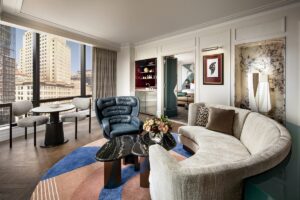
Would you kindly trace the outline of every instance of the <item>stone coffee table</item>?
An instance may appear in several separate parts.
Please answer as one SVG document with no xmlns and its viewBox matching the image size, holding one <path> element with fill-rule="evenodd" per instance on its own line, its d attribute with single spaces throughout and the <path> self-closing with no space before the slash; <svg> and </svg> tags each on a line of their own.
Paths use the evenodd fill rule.
<svg viewBox="0 0 300 200">
<path fill-rule="evenodd" d="M 132 154 L 136 155 L 140 157 L 140 187 L 148 188 L 149 186 L 149 175 L 150 171 L 149 156 L 149 146 L 153 145 L 154 144 L 158 144 L 165 148 L 166 150 L 170 150 L 174 148 L 177 144 L 174 138 L 171 133 L 164 134 L 164 135 L 160 143 L 156 143 L 152 140 L 150 139 L 149 134 L 150 133 L 146 133 L 137 138 L 137 140 L 134 144 L 132 150 Z"/>
</svg>

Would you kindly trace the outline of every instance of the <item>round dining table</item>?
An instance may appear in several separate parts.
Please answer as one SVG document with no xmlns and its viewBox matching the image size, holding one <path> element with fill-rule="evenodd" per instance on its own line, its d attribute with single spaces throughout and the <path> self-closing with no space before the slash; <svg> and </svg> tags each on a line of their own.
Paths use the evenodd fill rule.
<svg viewBox="0 0 300 200">
<path fill-rule="evenodd" d="M 48 104 L 50 105 L 45 105 L 38 107 L 33 108 L 32 111 L 34 113 L 49 113 L 50 115 L 50 119 L 48 123 L 46 125 L 45 139 L 43 143 L 40 146 L 45 148 L 58 146 L 64 144 L 68 142 L 68 139 L 64 138 L 63 123 L 60 119 L 59 117 L 59 113 L 65 111 L 71 110 L 75 108 L 75 106 L 71 104 L 60 104 L 56 107 L 53 106 L 53 104 Z"/>
</svg>

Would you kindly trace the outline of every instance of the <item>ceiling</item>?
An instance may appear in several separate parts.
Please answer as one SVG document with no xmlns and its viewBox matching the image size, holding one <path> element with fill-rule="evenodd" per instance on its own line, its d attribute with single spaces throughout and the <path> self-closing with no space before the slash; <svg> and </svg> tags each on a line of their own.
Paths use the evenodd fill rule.
<svg viewBox="0 0 300 200">
<path fill-rule="evenodd" d="M 23 16 L 29 16 L 34 19 L 41 20 L 92 36 L 121 44 L 135 43 L 148 40 L 169 34 L 203 26 L 213 22 L 221 22 L 219 20 L 232 19 L 291 3 L 298 0 L 88 0 L 90 1 L 77 0 L 2 0 L 3 8 L 4 12 Z"/>
</svg>

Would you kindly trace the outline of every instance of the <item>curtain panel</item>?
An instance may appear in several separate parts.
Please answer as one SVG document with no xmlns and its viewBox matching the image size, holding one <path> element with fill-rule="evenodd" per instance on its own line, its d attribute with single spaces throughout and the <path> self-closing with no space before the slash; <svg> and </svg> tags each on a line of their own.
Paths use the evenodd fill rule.
<svg viewBox="0 0 300 200">
<path fill-rule="evenodd" d="M 117 52 L 100 48 L 94 47 L 93 50 L 93 99 L 114 96 L 116 95 L 116 70 L 117 56 Z"/>
</svg>

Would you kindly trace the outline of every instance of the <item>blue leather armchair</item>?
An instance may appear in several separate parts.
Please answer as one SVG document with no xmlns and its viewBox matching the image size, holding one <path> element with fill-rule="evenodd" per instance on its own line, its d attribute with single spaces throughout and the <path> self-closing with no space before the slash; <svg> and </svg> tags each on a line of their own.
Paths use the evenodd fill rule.
<svg viewBox="0 0 300 200">
<path fill-rule="evenodd" d="M 97 99 L 95 101 L 95 110 L 96 116 L 99 122 L 103 129 L 104 136 L 109 139 L 112 138 L 123 135 L 134 135 L 138 134 L 142 131 L 143 127 L 143 122 L 138 118 L 140 106 L 139 98 L 132 96 L 121 96 L 119 97 L 112 97 Z"/>
</svg>

